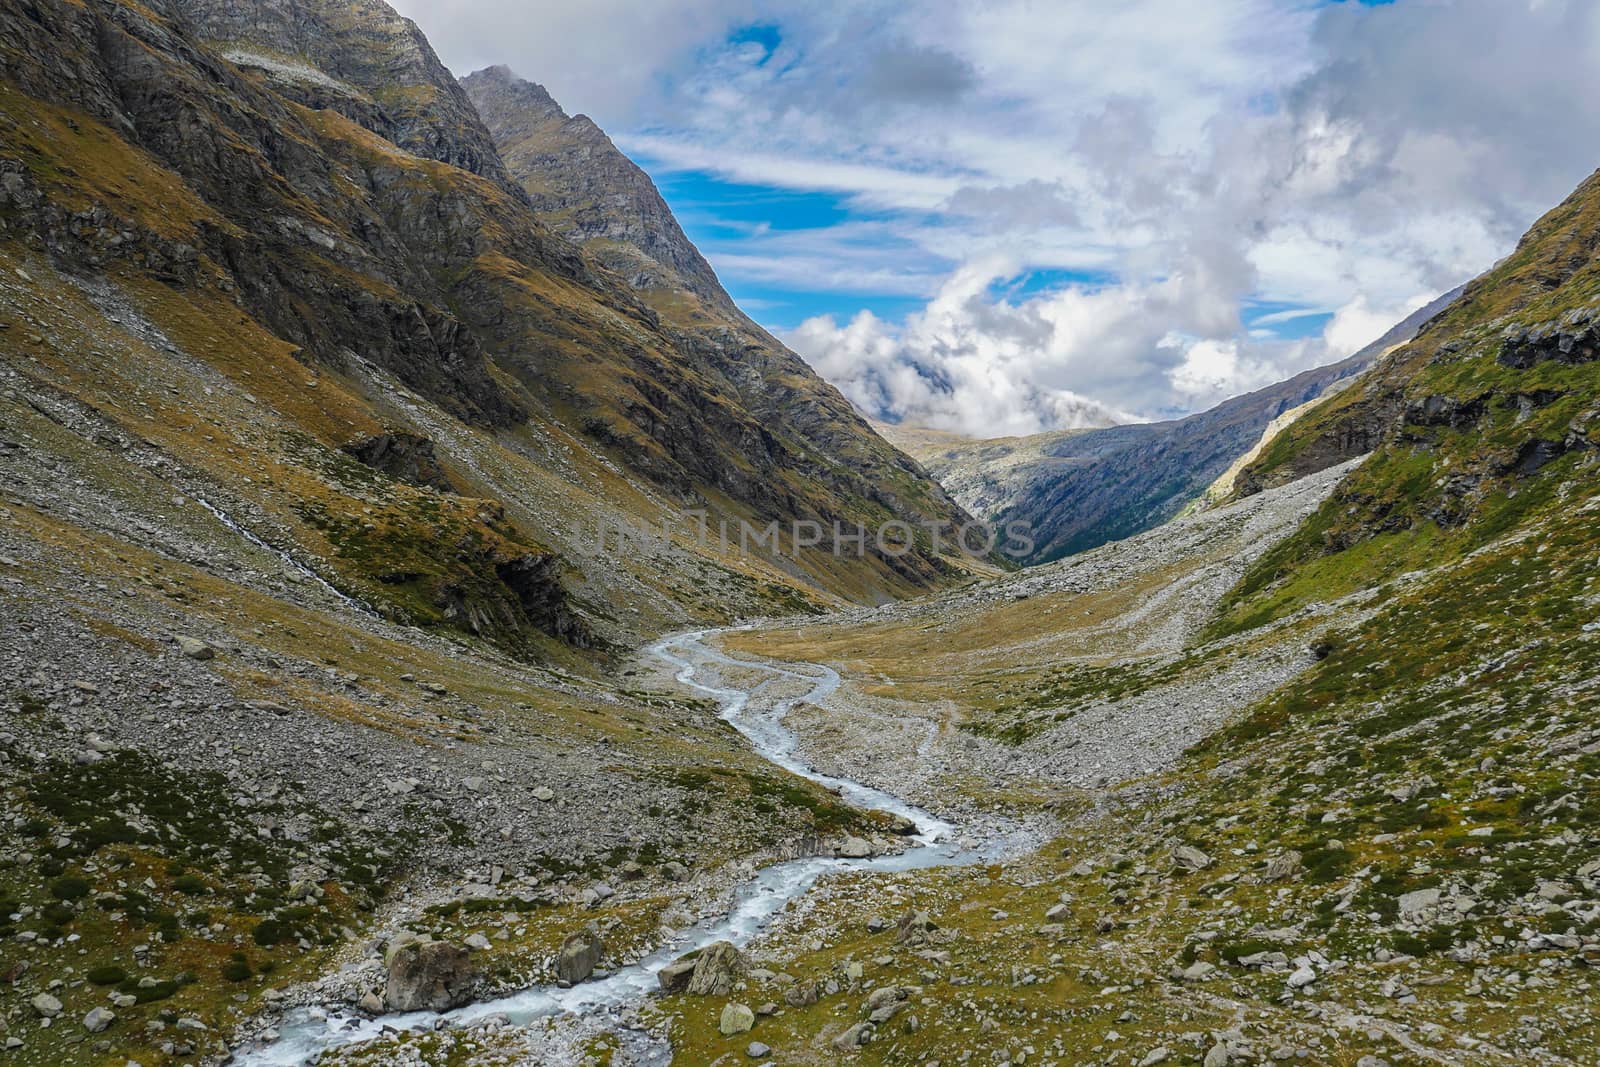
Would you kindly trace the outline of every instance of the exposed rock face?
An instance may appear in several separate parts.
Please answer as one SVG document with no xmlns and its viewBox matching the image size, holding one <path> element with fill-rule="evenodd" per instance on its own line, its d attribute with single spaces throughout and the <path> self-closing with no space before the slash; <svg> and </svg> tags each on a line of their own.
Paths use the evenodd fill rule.
<svg viewBox="0 0 1600 1067">
<path fill-rule="evenodd" d="M 463 81 L 545 224 L 582 245 L 653 309 L 680 362 L 667 365 L 625 345 L 613 411 L 596 411 L 584 430 L 622 452 L 650 476 L 688 495 L 705 485 L 754 505 L 763 514 L 785 515 L 797 509 L 828 527 L 863 511 L 875 518 L 966 522 L 967 515 L 910 459 L 879 438 L 835 389 L 819 379 L 801 359 L 737 309 L 680 228 L 647 175 L 618 151 L 597 127 L 583 115 L 569 118 L 542 87 L 517 78 L 504 68 L 489 68 Z M 873 565 L 889 580 L 929 581 L 941 573 L 938 564 L 919 550 L 899 559 L 873 553 Z M 826 487 L 804 503 L 797 500 L 782 471 L 793 468 Z"/>
<path fill-rule="evenodd" d="M 415 486 L 432 488 L 447 492 L 458 492 L 438 459 L 433 441 L 419 435 L 400 431 L 376 435 L 345 445 L 344 450 L 363 463 L 396 479 Z"/>
<path fill-rule="evenodd" d="M 313 109 L 333 109 L 409 152 L 479 174 L 515 193 L 517 188 L 466 95 L 416 25 L 379 0 L 185 0 L 181 13 L 199 35 L 240 68 L 259 73 L 282 95 Z"/>
<path fill-rule="evenodd" d="M 473 73 L 460 82 L 494 138 L 511 171 L 522 184 L 545 224 L 578 243 L 592 242 L 596 257 L 635 288 L 686 288 L 728 313 L 734 308 L 707 261 L 689 241 L 649 176 L 613 145 L 608 136 L 585 115 L 569 116 L 541 85 L 517 78 L 506 66 L 495 66 Z"/>
<path fill-rule="evenodd" d="M 388 963 L 388 979 L 384 999 L 388 1010 L 398 1012 L 423 1010 L 444 1011 L 470 1003 L 478 974 L 467 948 L 440 941 L 412 941 L 390 952 Z"/>
</svg>

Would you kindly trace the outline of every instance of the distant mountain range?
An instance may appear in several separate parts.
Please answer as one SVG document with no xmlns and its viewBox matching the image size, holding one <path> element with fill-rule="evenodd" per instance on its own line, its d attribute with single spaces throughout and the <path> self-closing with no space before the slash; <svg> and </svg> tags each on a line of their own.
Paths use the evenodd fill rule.
<svg viewBox="0 0 1600 1067">
<path fill-rule="evenodd" d="M 1300 373 L 1287 381 L 1229 400 L 1205 412 L 1177 420 L 987 440 L 879 423 L 879 432 L 920 461 L 967 510 L 997 525 L 1020 522 L 1031 528 L 1035 551 L 1017 562 L 1037 565 L 1157 527 L 1203 496 L 1216 480 L 1259 442 L 1264 431 L 1282 417 L 1348 383 L 1394 347 L 1411 339 L 1420 327 L 1460 295 L 1457 289 L 1419 309 L 1366 348 L 1339 362 Z"/>
</svg>

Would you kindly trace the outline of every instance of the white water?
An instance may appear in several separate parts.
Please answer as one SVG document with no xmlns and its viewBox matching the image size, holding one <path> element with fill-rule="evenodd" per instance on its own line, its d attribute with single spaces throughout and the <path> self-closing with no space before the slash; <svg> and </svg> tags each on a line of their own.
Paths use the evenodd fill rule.
<svg viewBox="0 0 1600 1067">
<path fill-rule="evenodd" d="M 275 555 L 285 566 L 314 583 L 348 607 L 370 616 L 376 615 L 368 606 L 343 593 L 308 566 L 295 559 L 291 554 L 270 544 L 236 522 L 229 514 L 213 505 L 203 497 L 195 496 L 195 500 L 229 530 L 253 545 Z"/>
<path fill-rule="evenodd" d="M 497 1014 L 518 1025 L 565 1013 L 588 1015 L 615 1014 L 658 991 L 657 971 L 685 953 L 724 939 L 742 947 L 762 931 L 790 900 L 804 894 L 825 874 L 843 871 L 900 871 L 983 862 L 1000 857 L 1014 843 L 1004 838 L 973 849 L 951 844 L 956 827 L 925 810 L 881 790 L 815 771 L 796 756 L 797 738 L 781 721 L 796 703 L 826 699 L 839 685 L 838 673 L 822 665 L 799 669 L 735 660 L 703 644 L 709 629 L 663 639 L 647 650 L 677 668 L 678 681 L 718 699 L 721 717 L 748 739 L 759 754 L 780 767 L 832 789 L 853 804 L 902 816 L 917 825 L 911 848 L 897 854 L 857 860 L 812 857 L 770 865 L 735 890 L 731 911 L 681 933 L 651 954 L 604 977 L 569 988 L 543 986 L 442 1014 L 419 1012 L 370 1018 L 299 1011 L 288 1019 L 277 1042 L 242 1054 L 237 1061 L 249 1067 L 291 1067 L 311 1063 L 328 1049 L 375 1037 L 385 1030 L 427 1030 L 443 1023 L 463 1025 Z M 698 666 L 706 663 L 763 672 L 771 676 L 751 691 L 697 680 Z M 805 694 L 773 703 L 767 711 L 750 710 L 751 695 L 778 678 L 812 683 Z M 667 1064 L 672 1053 L 658 1043 L 642 1046 L 638 1053 L 642 1064 Z"/>
</svg>

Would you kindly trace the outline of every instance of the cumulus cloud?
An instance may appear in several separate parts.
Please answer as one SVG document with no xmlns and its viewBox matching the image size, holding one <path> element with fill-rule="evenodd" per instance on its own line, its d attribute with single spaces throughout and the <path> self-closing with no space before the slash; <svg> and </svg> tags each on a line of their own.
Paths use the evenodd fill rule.
<svg viewBox="0 0 1600 1067">
<path fill-rule="evenodd" d="M 927 300 L 906 319 L 812 317 L 788 331 L 788 340 L 867 412 L 979 433 L 1020 432 L 1112 417 L 1162 417 L 1199 408 L 1357 350 L 1425 300 L 1484 270 L 1600 160 L 1600 8 L 1588 0 L 1442 0 L 1381 5 L 1172 0 L 902 3 L 861 0 L 847 10 L 787 0 L 596 1 L 601 6 L 538 9 L 508 0 L 402 0 L 455 65 L 502 61 L 549 84 L 570 108 L 615 117 L 618 141 L 659 168 L 699 170 L 746 182 L 837 194 L 851 217 L 803 231 L 758 228 L 707 250 L 725 278 Z M 1016 279 L 1042 269 L 1061 273 L 1054 289 L 1017 288 Z M 769 28 L 758 47 L 733 30 L 756 23 Z M 1244 310 L 1264 303 L 1287 310 L 1250 320 Z M 1307 337 L 1304 312 L 1332 317 Z"/>
</svg>

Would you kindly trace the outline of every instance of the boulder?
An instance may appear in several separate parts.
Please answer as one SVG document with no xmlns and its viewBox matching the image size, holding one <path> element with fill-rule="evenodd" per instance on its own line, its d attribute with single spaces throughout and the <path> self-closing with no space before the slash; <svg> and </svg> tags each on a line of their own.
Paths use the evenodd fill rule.
<svg viewBox="0 0 1600 1067">
<path fill-rule="evenodd" d="M 555 972 L 559 981 L 572 985 L 578 984 L 591 976 L 604 954 L 604 945 L 597 928 L 591 925 L 583 930 L 569 935 L 562 944 L 555 962 Z"/>
<path fill-rule="evenodd" d="M 732 992 L 734 985 L 747 968 L 746 959 L 731 942 L 719 941 L 703 949 L 695 959 L 695 966 L 686 990 L 690 995 L 709 996 L 725 996 Z"/>
<path fill-rule="evenodd" d="M 1269 882 L 1276 882 L 1288 880 L 1300 872 L 1303 860 L 1302 854 L 1295 850 L 1289 850 L 1273 857 L 1269 862 L 1262 880 Z"/>
<path fill-rule="evenodd" d="M 412 941 L 401 945 L 390 952 L 388 963 L 388 981 L 385 993 L 385 1003 L 389 1011 L 445 1011 L 470 1003 L 477 978 L 477 969 L 467 948 L 442 941 Z"/>
<path fill-rule="evenodd" d="M 903 915 L 897 924 L 896 943 L 920 944 L 926 942 L 930 934 L 938 928 L 926 911 Z"/>
<path fill-rule="evenodd" d="M 203 640 L 185 635 L 174 635 L 174 640 L 182 654 L 188 658 L 201 661 L 213 659 L 216 651 Z"/>
<path fill-rule="evenodd" d="M 821 995 L 820 983 L 816 981 L 800 981 L 790 986 L 784 993 L 784 1001 L 792 1007 L 801 1008 L 817 1003 Z"/>
<path fill-rule="evenodd" d="M 741 1003 L 731 1002 L 724 1006 L 719 1021 L 719 1032 L 725 1036 L 732 1036 L 750 1031 L 754 1027 L 755 1017 L 751 1008 Z"/>
<path fill-rule="evenodd" d="M 696 960 L 692 956 L 677 960 L 662 967 L 657 973 L 658 984 L 664 993 L 673 994 L 687 991 L 696 966 Z"/>
<path fill-rule="evenodd" d="M 1438 905 L 1442 895 L 1441 890 L 1437 888 L 1426 888 L 1402 894 L 1398 901 L 1399 912 L 1402 918 L 1415 916 Z"/>
<path fill-rule="evenodd" d="M 85 1016 L 83 1022 L 84 1029 L 90 1033 L 99 1033 L 107 1029 L 117 1017 L 115 1013 L 102 1006 L 97 1006 L 89 1011 Z"/>
<path fill-rule="evenodd" d="M 1181 845 L 1173 850 L 1173 859 L 1180 868 L 1192 871 L 1199 871 L 1210 867 L 1214 861 L 1212 857 L 1203 851 L 1193 846 L 1187 845 Z"/>
<path fill-rule="evenodd" d="M 865 839 L 852 835 L 846 837 L 838 847 L 837 852 L 840 857 L 857 859 L 870 857 L 874 854 L 873 846 Z"/>
<path fill-rule="evenodd" d="M 853 1051 L 865 1044 L 870 1040 L 873 1029 L 871 1023 L 859 1022 L 850 1027 L 833 1039 L 832 1044 L 835 1049 L 841 1052 L 848 1052 Z"/>
<path fill-rule="evenodd" d="M 41 992 L 31 999 L 30 1004 L 38 1015 L 45 1018 L 51 1018 L 59 1014 L 62 1010 L 63 1006 L 61 1001 L 49 993 Z"/>
</svg>

